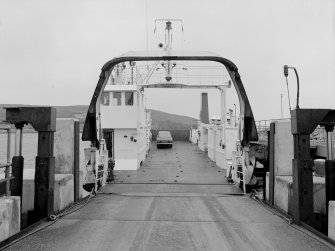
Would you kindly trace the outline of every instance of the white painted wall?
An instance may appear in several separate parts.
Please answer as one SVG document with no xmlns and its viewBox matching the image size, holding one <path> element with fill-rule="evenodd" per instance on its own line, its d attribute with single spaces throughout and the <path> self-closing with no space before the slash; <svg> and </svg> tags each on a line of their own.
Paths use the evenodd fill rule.
<svg viewBox="0 0 335 251">
<path fill-rule="evenodd" d="M 141 96 L 144 96 L 137 91 L 137 87 L 133 85 L 113 85 L 115 86 L 107 85 L 104 90 L 105 96 L 108 92 L 109 96 L 109 104 L 100 104 L 101 124 L 102 128 L 138 128 L 138 123 L 140 119 L 140 113 L 139 109 L 143 109 L 142 100 Z M 125 92 L 129 92 L 129 91 L 133 92 L 133 106 L 125 105 Z M 121 105 L 117 105 L 113 104 L 113 91 L 121 92 Z"/>
<path fill-rule="evenodd" d="M 57 118 L 56 123 L 56 131 L 54 135 L 54 145 L 55 167 L 55 173 L 59 174 L 64 173 L 62 174 L 68 173 L 72 174 L 74 167 L 74 124 L 77 119 L 67 118 Z"/>
<path fill-rule="evenodd" d="M 208 150 L 208 154 L 207 152 L 209 159 L 210 159 L 215 162 L 215 153 L 216 149 L 215 142 L 215 126 L 211 125 L 209 126 L 208 127 L 208 142 L 207 146 Z"/>
<path fill-rule="evenodd" d="M 0 198 L 0 242 L 12 236 L 20 231 L 21 218 L 20 205 L 20 197 L 16 196 L 3 196 L 1 197 Z"/>
<path fill-rule="evenodd" d="M 190 142 L 196 144 L 198 143 L 199 138 L 199 134 L 197 129 L 192 129 L 190 133 Z"/>
<path fill-rule="evenodd" d="M 238 140 L 238 127 L 232 127 L 226 126 L 225 130 L 225 134 L 226 158 L 227 160 L 231 160 L 232 158 L 232 153 L 235 149 L 236 145 L 236 141 Z"/>
<path fill-rule="evenodd" d="M 151 131 L 151 121 L 150 112 L 146 110 L 145 103 L 144 94 L 138 90 L 136 86 L 122 85 L 117 85 L 115 86 L 108 86 L 105 88 L 105 92 L 109 92 L 109 104 L 100 106 L 101 118 L 101 127 L 104 129 L 114 129 L 114 150 L 115 166 L 114 170 L 135 170 L 139 167 L 141 162 L 145 159 L 146 155 L 150 148 Z M 124 91 L 133 91 L 134 95 L 133 106 L 125 106 L 125 98 Z M 113 104 L 113 91 L 118 91 L 122 92 L 121 97 L 121 105 L 117 105 Z M 130 140 L 132 136 L 134 140 Z"/>
<path fill-rule="evenodd" d="M 102 106 L 101 104 L 100 108 L 101 116 L 101 124 L 102 128 L 137 128 L 138 118 L 138 111 L 137 106 Z"/>
<path fill-rule="evenodd" d="M 208 150 L 208 157 L 213 161 L 220 167 L 224 169 L 228 169 L 228 167 L 232 162 L 232 152 L 235 150 L 236 142 L 238 138 L 238 127 L 227 126 L 215 125 L 207 125 L 199 122 L 198 127 L 201 133 L 200 138 L 198 144 L 199 149 L 203 151 Z M 191 142 L 195 141 L 197 137 L 191 137 Z"/>
<path fill-rule="evenodd" d="M 54 189 L 54 211 L 56 212 L 61 210 L 73 203 L 74 199 L 74 187 L 73 174 L 55 174 L 54 180 L 55 184 Z M 34 209 L 34 203 L 35 185 L 34 181 L 35 175 L 35 169 L 24 169 L 23 178 L 23 185 L 22 204 L 22 208 L 23 220 L 24 222 L 27 216 L 27 212 Z"/>
<path fill-rule="evenodd" d="M 286 176 L 282 175 L 277 177 L 276 175 L 275 180 L 274 204 L 274 205 L 282 210 L 287 213 L 291 214 L 293 212 L 291 211 L 292 205 L 291 205 L 293 198 L 293 176 Z M 325 213 L 325 207 L 326 203 L 325 194 L 325 180 L 323 177 L 319 177 L 313 176 L 313 208 L 314 212 L 319 213 Z M 269 188 L 267 186 L 267 195 Z"/>
<path fill-rule="evenodd" d="M 276 121 L 275 124 L 274 147 L 274 162 L 275 176 L 282 175 L 292 175 L 292 161 L 294 152 L 293 145 L 293 136 L 291 133 L 291 124 L 290 120 L 284 120 L 282 121 Z"/>
<path fill-rule="evenodd" d="M 138 166 L 138 164 L 137 166 L 138 160 L 137 161 L 138 155 L 137 142 L 133 141 L 131 141 L 131 136 L 132 138 L 137 140 L 137 129 L 135 128 L 133 129 L 115 129 L 114 132 L 114 143 L 115 149 L 114 147 L 115 161 L 115 166 L 114 170 L 136 170 Z"/>
<path fill-rule="evenodd" d="M 219 127 L 216 127 L 216 163 L 220 168 L 227 169 L 226 151 L 224 130 L 222 129 L 225 127 L 221 126 L 217 126 Z M 224 148 L 222 147 L 224 144 Z"/>
</svg>

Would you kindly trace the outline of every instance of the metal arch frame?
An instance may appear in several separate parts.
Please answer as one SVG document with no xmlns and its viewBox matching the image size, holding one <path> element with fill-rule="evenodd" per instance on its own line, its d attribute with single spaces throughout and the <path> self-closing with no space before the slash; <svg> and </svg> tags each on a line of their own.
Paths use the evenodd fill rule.
<svg viewBox="0 0 335 251">
<path fill-rule="evenodd" d="M 258 141 L 258 136 L 255 122 L 251 107 L 238 70 L 237 66 L 229 60 L 218 56 L 120 56 L 109 61 L 102 67 L 100 76 L 92 98 L 90 104 L 85 121 L 82 137 L 82 141 L 90 141 L 94 146 L 98 147 L 99 143 L 97 136 L 97 102 L 102 92 L 113 69 L 119 63 L 131 61 L 166 61 L 170 60 L 177 61 L 208 61 L 219 62 L 225 66 L 230 76 L 238 95 L 240 104 L 241 123 L 240 124 L 240 133 L 243 137 L 240 137 L 242 146 L 246 146 L 251 141 Z"/>
</svg>

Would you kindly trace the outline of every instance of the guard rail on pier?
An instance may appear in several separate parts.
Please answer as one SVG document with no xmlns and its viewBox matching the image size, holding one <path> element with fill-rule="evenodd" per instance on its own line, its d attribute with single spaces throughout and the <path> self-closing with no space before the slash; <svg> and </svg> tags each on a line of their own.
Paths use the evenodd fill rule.
<svg viewBox="0 0 335 251">
<path fill-rule="evenodd" d="M 290 118 L 284 118 L 280 119 L 274 119 L 260 120 L 255 122 L 256 124 L 257 131 L 260 132 L 266 131 L 270 130 L 270 126 L 271 122 L 285 120 L 290 120 Z"/>
<path fill-rule="evenodd" d="M 0 126 L 0 131 L 6 131 L 7 137 L 7 154 L 6 163 L 1 163 L 0 161 L 0 169 L 4 169 L 5 177 L 4 179 L 0 179 L 0 196 L 5 194 L 6 196 L 10 196 L 10 180 L 14 178 L 11 175 L 10 169 L 11 167 L 11 155 L 10 151 L 11 143 L 11 127 L 8 125 L 5 126 Z M 2 185 L 5 184 L 5 186 Z"/>
</svg>

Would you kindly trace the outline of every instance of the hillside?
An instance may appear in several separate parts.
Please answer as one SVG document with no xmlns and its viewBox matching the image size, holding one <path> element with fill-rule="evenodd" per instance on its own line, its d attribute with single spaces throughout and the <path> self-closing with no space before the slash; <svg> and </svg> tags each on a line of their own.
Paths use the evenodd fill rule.
<svg viewBox="0 0 335 251">
<path fill-rule="evenodd" d="M 172 114 L 156 110 L 150 110 L 151 112 L 152 125 L 152 129 L 159 130 L 189 130 L 192 126 L 195 127 L 197 126 L 197 120 L 190 117 Z M 77 105 L 75 106 L 55 106 L 57 113 L 57 118 L 74 118 L 79 119 L 82 126 L 84 123 L 88 107 L 89 106 L 83 105 Z M 30 106 L 28 105 L 4 104 L 0 104 L 0 121 L 5 120 L 5 111 L 2 107 L 23 106 Z"/>
<path fill-rule="evenodd" d="M 198 127 L 197 126 L 197 120 L 193 118 L 186 116 L 172 114 L 156 110 L 150 110 L 151 111 L 152 125 L 152 129 L 159 130 L 188 130 L 193 127 L 194 128 Z"/>
</svg>

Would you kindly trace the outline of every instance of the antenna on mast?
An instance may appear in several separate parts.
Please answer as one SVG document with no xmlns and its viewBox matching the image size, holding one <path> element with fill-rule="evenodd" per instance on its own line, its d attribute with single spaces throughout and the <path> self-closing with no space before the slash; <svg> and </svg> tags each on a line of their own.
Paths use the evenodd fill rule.
<svg viewBox="0 0 335 251">
<path fill-rule="evenodd" d="M 175 22 L 181 22 L 181 28 L 183 33 L 183 30 L 184 32 L 182 19 L 156 19 L 155 21 L 155 25 L 154 32 L 155 34 L 156 30 L 157 22 L 165 22 L 165 46 L 161 43 L 158 44 L 159 48 L 163 48 L 163 50 L 167 52 L 167 56 L 172 54 L 172 21 Z M 175 61 L 173 64 L 170 60 L 164 62 L 160 65 L 165 69 L 166 73 L 166 77 L 165 78 L 167 82 L 171 82 L 172 78 L 172 70 L 176 65 Z"/>
</svg>

